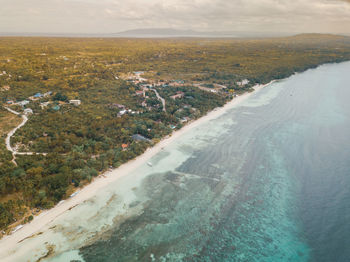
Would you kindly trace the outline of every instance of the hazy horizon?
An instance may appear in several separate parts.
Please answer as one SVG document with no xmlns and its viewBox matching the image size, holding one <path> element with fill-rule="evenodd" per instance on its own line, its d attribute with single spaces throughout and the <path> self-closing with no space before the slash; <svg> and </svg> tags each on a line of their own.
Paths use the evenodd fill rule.
<svg viewBox="0 0 350 262">
<path fill-rule="evenodd" d="M 151 0 L 147 1 L 137 0 L 126 1 L 116 0 L 34 0 L 30 1 L 18 0 L 6 1 L 0 0 L 1 7 L 0 14 L 0 33 L 13 35 L 30 34 L 94 35 L 99 34 L 106 35 L 136 29 L 168 28 L 180 30 L 193 30 L 199 32 L 241 32 L 275 35 L 282 34 L 317 33 L 350 34 L 350 0 L 311 0 L 307 1 L 297 0 L 292 2 L 284 0 L 252 0 L 248 1 L 240 0 L 232 0 L 228 2 L 223 0 L 198 0 L 189 2 L 184 0 Z"/>
</svg>

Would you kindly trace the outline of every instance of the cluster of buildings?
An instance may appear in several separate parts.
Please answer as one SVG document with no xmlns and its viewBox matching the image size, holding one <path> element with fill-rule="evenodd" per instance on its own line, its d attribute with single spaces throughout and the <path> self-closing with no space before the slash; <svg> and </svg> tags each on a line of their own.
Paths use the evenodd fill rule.
<svg viewBox="0 0 350 262">
<path fill-rule="evenodd" d="M 136 96 L 141 96 L 145 99 L 149 97 L 146 96 L 146 91 L 152 90 L 157 87 L 164 88 L 170 86 L 177 87 L 186 85 L 184 84 L 186 83 L 182 80 L 175 80 L 169 83 L 166 83 L 162 81 L 151 81 L 141 76 L 145 73 L 142 71 L 137 71 L 127 78 L 127 79 L 140 88 L 140 90 L 136 90 L 135 93 Z M 174 100 L 185 97 L 183 92 L 182 92 L 178 92 L 174 95 L 169 97 Z M 147 107 L 147 103 L 144 99 L 141 103 L 142 107 Z M 166 101 L 162 98 L 159 98 L 163 101 Z M 157 97 L 159 96 L 158 94 Z"/>
<path fill-rule="evenodd" d="M 148 80 L 142 76 L 146 73 L 143 71 L 137 71 L 128 75 L 128 77 L 124 77 L 124 79 L 130 81 L 140 89 L 135 91 L 135 95 L 145 98 L 141 101 L 141 106 L 149 109 L 150 111 L 153 107 L 148 106 L 146 100 L 148 97 L 146 92 L 151 90 L 155 91 L 156 88 L 175 87 L 182 87 L 186 85 L 185 80 L 175 80 L 167 82 L 162 81 L 158 81 Z M 220 84 L 212 83 L 214 84 L 197 83 L 193 83 L 189 84 L 200 89 L 207 92 L 214 93 L 220 93 L 220 94 L 236 96 L 235 92 L 231 89 L 229 90 L 227 86 Z M 168 97 L 173 100 L 181 99 L 185 97 L 185 92 L 179 91 L 175 94 Z M 244 79 L 235 83 L 237 86 L 242 87 L 248 85 L 250 81 L 248 79 Z M 129 112 L 125 108 L 121 108 L 118 117 Z M 186 122 L 190 120 L 186 118 L 184 118 L 179 121 Z M 165 103 L 165 99 L 161 98 L 163 102 L 164 100 L 163 107 Z"/>
<path fill-rule="evenodd" d="M 141 95 L 145 97 L 145 91 L 146 91 L 151 88 L 160 87 L 166 87 L 170 86 L 175 87 L 181 87 L 186 85 L 185 81 L 183 80 L 174 80 L 169 83 L 160 82 L 156 82 L 150 81 L 141 76 L 145 73 L 142 71 L 136 71 L 130 76 L 126 79 L 132 82 L 136 85 L 140 87 L 141 90 L 138 90 L 134 93 L 137 95 Z M 196 83 L 198 84 L 193 83 L 192 85 L 197 87 L 205 91 L 213 93 L 217 93 L 221 92 L 226 89 L 227 89 L 227 86 L 214 83 L 211 88 L 204 85 L 206 84 L 201 83 Z M 249 84 L 251 82 L 247 79 L 243 79 L 243 80 L 236 82 L 236 86 L 243 87 Z M 175 94 L 177 95 L 171 96 L 172 99 L 176 99 L 184 97 L 181 95 Z"/>
<path fill-rule="evenodd" d="M 32 96 L 28 97 L 29 100 L 26 99 L 21 101 L 15 102 L 12 100 L 7 100 L 7 104 L 12 105 L 18 105 L 22 107 L 23 107 L 27 106 L 30 102 L 31 101 L 28 100 L 34 101 L 35 101 L 39 99 L 48 97 L 52 95 L 52 91 L 50 91 L 43 94 L 41 93 L 37 93 Z M 26 115 L 33 114 L 33 110 L 30 108 L 24 108 L 23 113 Z M 42 109 L 50 103 L 48 102 L 44 102 L 46 103 L 41 103 L 40 105 Z"/>
<path fill-rule="evenodd" d="M 144 71 L 134 71 L 132 75 L 127 78 L 127 80 L 131 80 L 133 83 L 138 84 L 146 81 L 148 80 L 142 77 L 142 76 L 144 73 Z"/>
<path fill-rule="evenodd" d="M 29 97 L 30 100 L 35 101 L 39 99 L 48 97 L 52 95 L 52 91 L 50 91 L 43 94 L 41 93 L 40 92 L 33 95 L 34 96 Z"/>
<path fill-rule="evenodd" d="M 134 111 L 130 109 L 129 109 L 124 105 L 116 103 L 114 103 L 109 105 L 110 108 L 116 108 L 120 110 L 121 111 L 119 111 L 117 116 L 120 117 L 121 117 L 126 114 L 139 114 L 139 112 Z"/>
<path fill-rule="evenodd" d="M 12 100 L 7 100 L 6 104 L 11 105 L 18 105 L 22 107 L 26 107 L 31 101 L 36 101 L 41 99 L 50 97 L 53 93 L 52 91 L 49 91 L 45 93 L 39 93 L 41 92 L 36 93 L 32 96 L 28 97 L 28 101 L 27 99 L 21 101 L 15 102 Z M 42 109 L 46 108 L 48 105 L 52 103 L 52 101 L 44 101 L 46 102 L 41 102 L 39 105 Z M 81 103 L 81 101 L 76 99 L 74 100 L 69 100 L 69 104 L 76 105 L 74 106 L 79 106 Z M 30 108 L 24 108 L 23 112 L 25 115 L 32 114 L 33 114 L 33 110 Z M 60 108 L 60 104 L 66 104 L 63 102 L 59 101 L 59 104 L 55 104 L 52 108 L 53 110 L 58 111 Z"/>
<path fill-rule="evenodd" d="M 50 91 L 43 94 L 39 93 L 37 93 L 32 96 L 31 96 L 28 98 L 29 100 L 25 100 L 27 99 L 21 101 L 15 102 L 12 100 L 7 100 L 7 102 L 6 103 L 10 105 L 18 105 L 23 107 L 30 103 L 29 99 L 30 100 L 33 101 L 35 101 L 41 98 L 51 96 L 52 94 L 52 92 Z"/>
</svg>

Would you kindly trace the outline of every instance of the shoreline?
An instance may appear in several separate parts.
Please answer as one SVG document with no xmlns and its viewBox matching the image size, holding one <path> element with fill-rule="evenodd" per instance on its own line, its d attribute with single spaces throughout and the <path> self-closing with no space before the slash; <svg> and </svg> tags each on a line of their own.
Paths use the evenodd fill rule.
<svg viewBox="0 0 350 262">
<path fill-rule="evenodd" d="M 53 208 L 46 210 L 35 216 L 33 220 L 9 235 L 5 235 L 0 241 L 0 257 L 4 258 L 8 258 L 16 252 L 16 245 L 26 239 L 31 237 L 40 232 L 43 228 L 63 214 L 92 197 L 94 197 L 99 190 L 107 186 L 111 183 L 127 175 L 133 170 L 143 164 L 148 162 L 150 158 L 160 152 L 162 148 L 170 144 L 177 138 L 181 136 L 185 133 L 195 128 L 201 124 L 216 118 L 222 115 L 230 109 L 244 101 L 256 92 L 268 86 L 277 81 L 276 79 L 267 84 L 261 85 L 256 85 L 253 87 L 254 91 L 245 93 L 234 98 L 223 106 L 216 108 L 199 118 L 190 122 L 182 128 L 163 138 L 160 142 L 153 146 L 148 148 L 144 153 L 115 169 L 106 171 L 98 176 L 89 184 L 78 190 L 69 198 L 56 204 Z"/>
</svg>

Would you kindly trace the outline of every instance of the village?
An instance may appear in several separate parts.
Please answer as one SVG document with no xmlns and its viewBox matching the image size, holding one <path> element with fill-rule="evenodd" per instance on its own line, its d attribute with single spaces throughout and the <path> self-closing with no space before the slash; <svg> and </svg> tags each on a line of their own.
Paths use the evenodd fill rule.
<svg viewBox="0 0 350 262">
<path fill-rule="evenodd" d="M 210 94 L 217 95 L 230 99 L 237 96 L 233 89 L 228 89 L 227 86 L 219 84 L 191 83 L 183 80 L 157 81 L 144 78 L 145 71 L 136 71 L 126 75 L 120 76 L 115 76 L 116 81 L 120 79 L 132 83 L 136 88 L 134 95 L 139 102 L 140 108 L 144 108 L 143 110 L 131 109 L 126 105 L 121 104 L 117 101 L 108 105 L 109 109 L 114 109 L 118 110 L 117 117 L 120 118 L 126 115 L 138 115 L 145 112 L 160 111 L 174 115 L 177 120 L 173 123 L 169 124 L 169 129 L 174 129 L 181 128 L 182 125 L 200 116 L 197 108 L 187 102 L 194 99 L 193 96 L 186 94 L 190 87 L 204 91 Z M 67 105 L 80 106 L 83 102 L 78 99 L 70 99 L 58 92 L 48 91 L 44 93 L 37 92 L 26 99 L 18 101 L 13 99 L 7 99 L 4 108 L 17 115 L 22 115 L 23 121 L 7 138 L 7 149 L 13 153 L 13 163 L 16 154 L 35 154 L 32 152 L 19 152 L 19 145 L 15 145 L 12 149 L 10 141 L 16 130 L 27 122 L 29 116 L 35 113 L 38 108 L 42 110 L 49 109 L 52 111 L 60 111 L 61 108 Z M 137 141 L 151 141 L 150 139 L 140 134 L 132 134 L 132 140 Z M 246 78 L 241 81 L 236 83 L 238 87 L 244 87 L 250 83 Z M 3 86 L 1 91 L 8 91 L 11 86 Z M 121 149 L 126 150 L 130 144 L 124 143 Z M 6 74 L 5 70 L 2 74 Z M 147 131 L 151 131 L 150 127 Z"/>
<path fill-rule="evenodd" d="M 167 100 L 173 101 L 180 100 L 184 98 L 194 99 L 190 96 L 186 96 L 185 92 L 186 88 L 184 87 L 194 87 L 209 93 L 216 94 L 231 99 L 237 95 L 234 89 L 228 89 L 227 86 L 219 84 L 210 84 L 194 82 L 187 82 L 183 80 L 173 80 L 167 81 L 161 80 L 157 81 L 148 79 L 144 77 L 145 71 L 136 71 L 120 77 L 116 76 L 115 78 L 117 79 L 121 78 L 134 84 L 139 89 L 134 92 L 136 96 L 140 97 L 141 101 L 140 104 L 145 108 L 149 110 L 153 110 L 161 108 L 162 111 L 167 112 L 166 103 Z M 246 79 L 236 82 L 236 87 L 243 88 L 249 85 L 250 81 Z M 149 101 L 152 91 L 156 95 L 156 99 L 162 104 L 150 105 Z M 128 112 L 122 104 L 117 106 L 122 110 L 118 113 L 122 115 Z M 188 116 L 178 119 L 181 124 L 188 121 L 191 120 Z M 181 110 L 190 108 L 195 111 L 196 109 L 185 103 L 179 110 Z M 165 97 L 160 96 L 159 92 L 166 93 L 161 91 L 170 90 L 171 95 L 168 91 Z M 174 129 L 177 126 L 170 126 Z M 183 90 L 177 90 L 183 88 Z"/>
<path fill-rule="evenodd" d="M 142 71 L 136 71 L 122 76 L 115 76 L 116 80 L 121 79 L 130 82 L 137 87 L 135 95 L 141 98 L 140 106 L 148 110 L 156 110 L 160 108 L 162 111 L 167 112 L 166 105 L 166 100 L 170 99 L 173 100 L 181 99 L 185 97 L 185 92 L 180 90 L 175 90 L 178 88 L 192 86 L 204 91 L 223 96 L 230 97 L 236 96 L 235 90 L 226 88 L 227 86 L 219 84 L 210 84 L 194 82 L 190 82 L 182 80 L 172 80 L 168 81 L 160 80 L 159 81 L 147 79 L 143 76 L 146 72 Z M 81 100 L 77 99 L 72 99 L 68 100 L 65 96 L 62 100 L 62 95 L 56 92 L 56 96 L 52 100 L 53 93 L 52 91 L 48 91 L 44 93 L 38 92 L 23 100 L 17 101 L 13 99 L 6 99 L 6 104 L 5 106 L 22 110 L 24 115 L 29 115 L 34 113 L 30 102 L 40 101 L 39 107 L 42 109 L 50 107 L 53 111 L 59 111 L 62 106 L 69 104 L 77 106 L 81 105 Z M 126 114 L 139 114 L 139 111 L 131 110 L 126 106 L 116 102 L 109 106 L 119 109 L 118 118 Z M 161 97 L 159 93 L 160 90 L 172 87 L 175 92 L 167 97 Z M 250 81 L 246 79 L 236 82 L 236 85 L 241 88 L 249 85 Z M 153 92 L 160 104 L 156 104 L 149 101 L 151 99 L 150 92 Z M 11 89 L 9 85 L 1 86 L 1 91 L 7 91 Z M 7 71 L 2 71 L 0 75 L 7 75 Z M 11 79 L 12 75 L 8 74 L 8 75 Z"/>
<path fill-rule="evenodd" d="M 141 95 L 146 98 L 145 93 L 150 90 L 154 90 L 155 88 L 178 87 L 190 86 L 197 87 L 202 90 L 208 92 L 220 94 L 224 96 L 228 95 L 232 96 L 237 95 L 233 89 L 228 89 L 228 87 L 224 85 L 220 84 L 210 84 L 198 82 L 186 82 L 183 80 L 172 80 L 168 81 L 160 80 L 161 81 L 150 80 L 143 77 L 145 73 L 144 71 L 136 71 L 131 74 L 130 73 L 123 77 L 123 79 L 131 82 L 140 88 L 140 90 L 136 91 L 136 95 Z M 251 82 L 247 79 L 243 79 L 235 83 L 238 88 L 243 88 Z M 180 98 L 184 97 L 184 92 L 179 92 L 169 97 L 174 100 Z M 116 80 L 120 78 L 116 76 Z"/>
<path fill-rule="evenodd" d="M 62 105 L 67 104 L 66 102 L 62 101 L 51 101 L 48 99 L 52 96 L 53 92 L 51 91 L 47 91 L 49 92 L 43 93 L 43 94 L 39 92 L 31 96 L 24 100 L 18 101 L 16 101 L 8 99 L 6 102 L 6 106 L 11 106 L 9 107 L 16 106 L 20 106 L 23 110 L 23 114 L 28 115 L 33 114 L 33 110 L 30 106 L 30 103 L 35 101 L 39 101 L 40 102 L 39 106 L 43 109 L 47 107 L 51 104 L 53 104 L 52 109 L 56 111 L 58 111 Z M 73 105 L 78 106 L 82 103 L 81 102 L 80 100 L 74 99 L 76 100 L 68 100 L 68 103 Z M 41 102 L 41 98 L 42 99 L 46 100 Z"/>
</svg>

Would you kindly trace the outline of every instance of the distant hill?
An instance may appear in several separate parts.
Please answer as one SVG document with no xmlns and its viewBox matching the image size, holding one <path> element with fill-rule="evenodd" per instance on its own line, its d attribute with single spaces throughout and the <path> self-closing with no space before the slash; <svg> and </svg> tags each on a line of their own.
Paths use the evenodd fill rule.
<svg viewBox="0 0 350 262">
<path fill-rule="evenodd" d="M 202 34 L 202 33 L 191 30 L 180 30 L 168 28 L 151 28 L 149 29 L 139 29 L 129 30 L 117 33 L 115 34 L 118 35 L 133 36 L 146 35 L 150 35 L 169 36 L 189 36 L 198 35 Z"/>
<path fill-rule="evenodd" d="M 154 37 L 207 37 L 222 38 L 220 37 L 229 38 L 262 37 L 267 37 L 284 36 L 291 35 L 285 33 L 255 32 L 251 32 L 217 31 L 210 31 L 202 32 L 191 30 L 181 30 L 169 28 L 151 28 L 147 29 L 139 29 L 129 30 L 113 34 L 110 36 L 119 37 L 136 37 L 140 38 L 145 37 L 145 38 Z"/>
<path fill-rule="evenodd" d="M 187 30 L 183 30 L 168 28 L 149 28 L 147 29 L 136 29 L 124 31 L 116 33 L 52 33 L 36 32 L 30 33 L 26 32 L 22 33 L 18 32 L 0 32 L 0 37 L 5 36 L 25 36 L 56 37 L 77 37 L 88 38 L 92 37 L 115 38 L 173 38 L 178 37 L 191 38 L 195 37 L 212 38 L 262 38 L 281 37 L 296 36 L 299 38 L 317 38 L 326 36 L 331 37 L 338 36 L 336 35 L 330 34 L 307 33 L 301 34 L 278 32 L 255 32 L 233 31 L 203 31 Z M 343 37 L 350 36 L 350 35 L 342 34 L 344 35 L 338 35 Z"/>
</svg>

